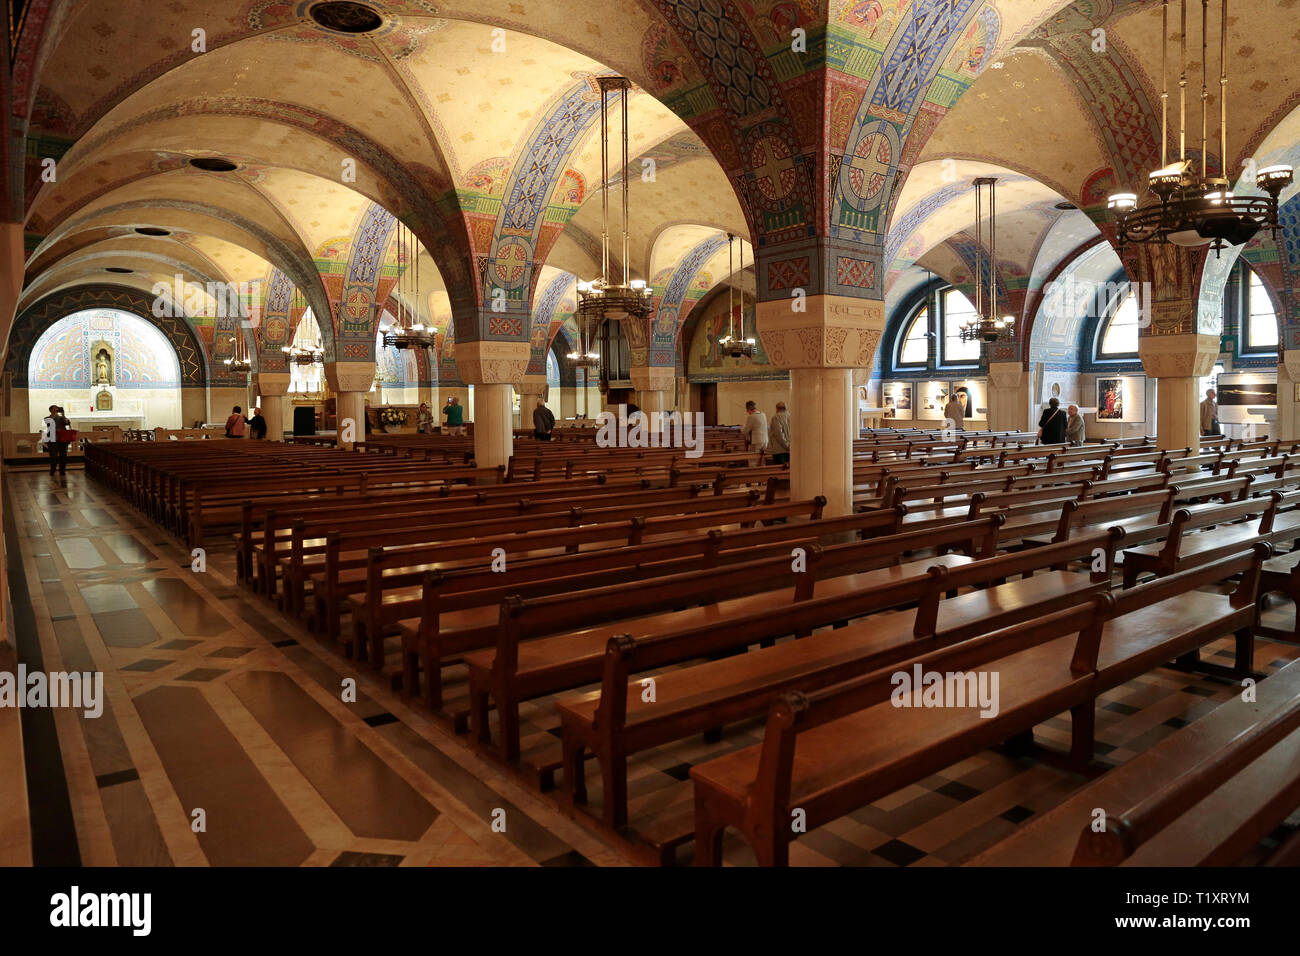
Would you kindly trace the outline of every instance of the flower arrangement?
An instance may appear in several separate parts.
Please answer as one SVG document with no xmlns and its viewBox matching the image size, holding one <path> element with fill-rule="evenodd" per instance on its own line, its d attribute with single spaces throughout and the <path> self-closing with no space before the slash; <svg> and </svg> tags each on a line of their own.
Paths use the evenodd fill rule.
<svg viewBox="0 0 1300 956">
<path fill-rule="evenodd" d="M 380 415 L 380 421 L 383 426 L 388 427 L 403 427 L 407 425 L 409 417 L 405 409 L 393 407 L 388 407 L 381 410 Z"/>
</svg>

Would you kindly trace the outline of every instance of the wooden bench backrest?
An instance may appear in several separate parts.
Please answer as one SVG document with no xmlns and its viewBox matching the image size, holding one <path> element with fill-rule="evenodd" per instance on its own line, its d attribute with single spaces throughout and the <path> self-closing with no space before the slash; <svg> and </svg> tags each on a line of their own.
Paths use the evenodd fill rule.
<svg viewBox="0 0 1300 956">
<path fill-rule="evenodd" d="M 1062 517 L 1057 534 L 1059 540 L 1065 540 L 1075 528 L 1101 521 L 1153 514 L 1157 524 L 1170 522 L 1173 503 L 1173 489 L 1154 491 L 1079 500 L 1065 503 L 1062 510 Z"/>
</svg>

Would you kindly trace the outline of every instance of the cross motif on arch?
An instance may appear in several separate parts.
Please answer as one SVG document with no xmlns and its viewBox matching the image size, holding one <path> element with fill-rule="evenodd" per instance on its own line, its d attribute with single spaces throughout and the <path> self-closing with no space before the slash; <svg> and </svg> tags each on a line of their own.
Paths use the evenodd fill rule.
<svg viewBox="0 0 1300 956">
<path fill-rule="evenodd" d="M 780 141 L 772 137 L 766 137 L 758 142 L 754 148 L 751 158 L 751 168 L 755 176 L 758 188 L 768 199 L 778 199 L 788 194 L 793 187 L 794 172 L 792 167 L 785 164 L 789 156 L 788 151 Z"/>
<path fill-rule="evenodd" d="M 848 157 L 849 179 L 851 188 L 861 199 L 871 199 L 880 194 L 890 170 L 890 166 L 893 156 L 892 147 L 883 133 L 872 133 L 862 139 L 858 144 L 852 156 Z"/>
</svg>

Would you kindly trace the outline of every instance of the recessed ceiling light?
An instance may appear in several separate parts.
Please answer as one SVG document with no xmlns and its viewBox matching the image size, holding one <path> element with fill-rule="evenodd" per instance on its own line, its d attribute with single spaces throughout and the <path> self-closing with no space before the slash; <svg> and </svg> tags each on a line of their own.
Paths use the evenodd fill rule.
<svg viewBox="0 0 1300 956">
<path fill-rule="evenodd" d="M 238 168 L 236 164 L 224 159 L 213 157 L 198 157 L 189 159 L 189 164 L 193 167 L 204 171 L 215 172 L 231 172 Z"/>
<path fill-rule="evenodd" d="M 990 64 L 991 68 L 994 69 L 1000 70 L 1004 68 L 1004 61 L 998 60 L 1000 61 L 995 61 Z"/>
<path fill-rule="evenodd" d="M 1067 201 L 1063 201 L 1055 204 L 1054 208 L 1061 210 L 1075 210 L 1079 207 L 1072 203 Z"/>
<path fill-rule="evenodd" d="M 134 232 L 142 236 L 159 237 L 168 236 L 172 233 L 168 230 L 156 227 L 135 227 Z"/>
<path fill-rule="evenodd" d="M 372 7 L 350 0 L 328 0 L 312 7 L 309 12 L 310 17 L 319 25 L 331 31 L 350 34 L 359 34 L 372 32 L 381 28 L 384 22 L 382 16 Z"/>
<path fill-rule="evenodd" d="M 134 270 L 129 268 L 119 267 L 106 267 L 104 271 L 117 274 L 133 274 Z"/>
</svg>

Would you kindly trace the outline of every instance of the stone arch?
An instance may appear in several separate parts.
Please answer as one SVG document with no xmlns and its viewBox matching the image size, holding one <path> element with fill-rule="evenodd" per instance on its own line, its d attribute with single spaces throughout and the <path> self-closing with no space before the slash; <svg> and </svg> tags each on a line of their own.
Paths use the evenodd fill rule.
<svg viewBox="0 0 1300 956">
<path fill-rule="evenodd" d="M 28 384 L 28 365 L 32 350 L 42 333 L 59 319 L 76 312 L 98 308 L 115 308 L 135 315 L 151 323 L 161 331 L 176 351 L 180 368 L 181 387 L 203 387 L 210 381 L 207 359 L 202 344 L 185 318 L 153 315 L 153 300 L 139 291 L 125 287 L 99 284 L 67 289 L 44 297 L 22 312 L 15 321 L 9 336 L 4 368 L 12 387 L 25 389 Z"/>
</svg>

